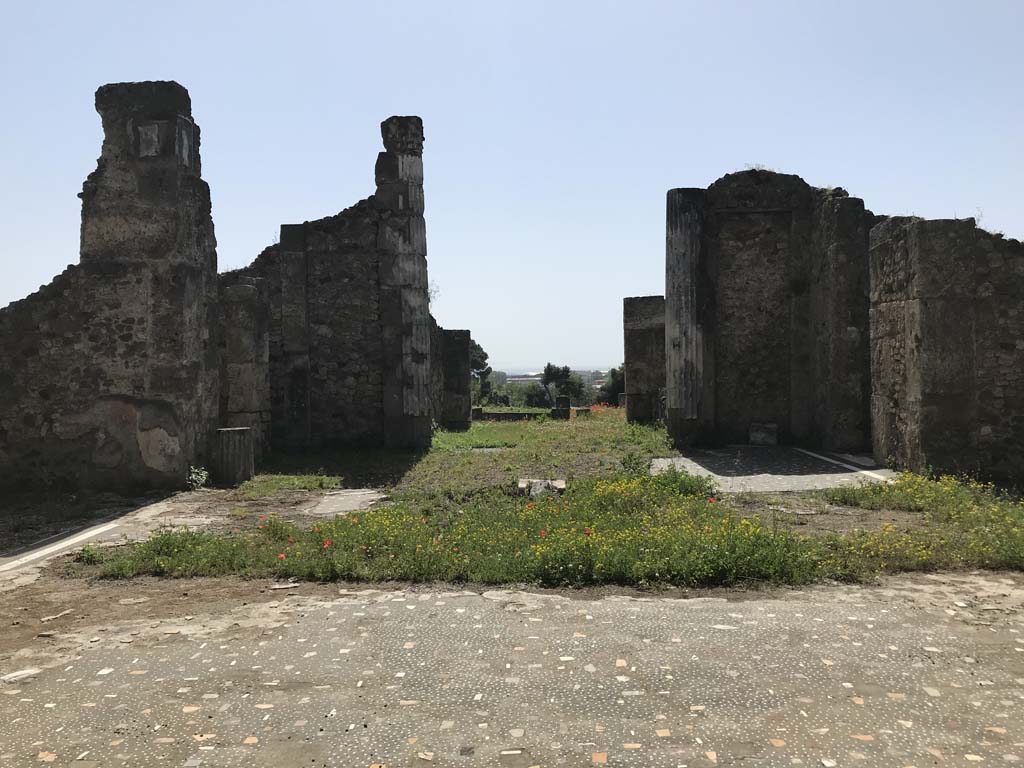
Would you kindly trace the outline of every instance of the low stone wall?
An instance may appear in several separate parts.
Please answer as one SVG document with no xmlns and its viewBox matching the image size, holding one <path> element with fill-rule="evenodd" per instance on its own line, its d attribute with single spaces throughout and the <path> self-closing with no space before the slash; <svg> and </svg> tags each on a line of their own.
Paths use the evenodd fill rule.
<svg viewBox="0 0 1024 768">
<path fill-rule="evenodd" d="M 547 418 L 551 415 L 547 412 L 528 412 L 506 411 L 499 412 L 483 410 L 476 418 L 480 421 L 499 421 L 503 422 L 524 421 L 536 420 L 542 418 Z"/>
</svg>

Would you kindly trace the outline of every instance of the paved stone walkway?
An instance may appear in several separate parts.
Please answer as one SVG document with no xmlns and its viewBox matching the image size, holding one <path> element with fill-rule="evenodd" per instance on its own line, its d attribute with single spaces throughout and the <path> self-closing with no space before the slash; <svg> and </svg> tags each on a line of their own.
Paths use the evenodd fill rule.
<svg viewBox="0 0 1024 768">
<path fill-rule="evenodd" d="M 97 766 L 336 766 L 340 768 L 456 766 L 688 766 L 952 766 L 1017 764 L 1024 753 L 1024 589 L 1019 578 L 984 575 L 910 578 L 878 588 L 835 587 L 726 599 L 646 599 L 512 592 L 342 591 L 335 600 L 296 595 L 240 607 L 230 613 L 132 622 L 77 637 L 78 651 L 47 670 L 0 670 L 15 675 L 0 687 L 0 766 L 60 765 Z"/>
<path fill-rule="evenodd" d="M 813 453 L 794 448 L 777 446 L 767 447 L 735 446 L 720 449 L 690 450 L 682 457 L 655 459 L 652 463 L 652 473 L 657 474 L 672 466 L 692 474 L 712 477 L 724 492 L 771 492 L 813 490 L 863 482 L 878 482 L 894 476 L 893 472 L 878 467 L 863 457 L 844 456 L 840 457 Z"/>
</svg>

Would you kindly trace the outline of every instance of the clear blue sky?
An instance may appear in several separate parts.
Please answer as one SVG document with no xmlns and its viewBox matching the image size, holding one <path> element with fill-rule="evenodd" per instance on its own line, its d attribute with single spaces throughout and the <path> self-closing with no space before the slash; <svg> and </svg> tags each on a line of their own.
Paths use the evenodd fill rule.
<svg viewBox="0 0 1024 768">
<path fill-rule="evenodd" d="M 202 135 L 204 175 L 211 187 L 221 270 L 245 265 L 276 236 L 278 225 L 331 215 L 372 193 L 380 120 L 394 113 L 424 117 L 429 272 L 439 290 L 434 313 L 445 327 L 471 329 L 498 368 L 521 369 L 553 362 L 582 367 L 616 365 L 622 358 L 621 299 L 663 292 L 664 192 L 676 186 L 705 186 L 725 173 L 757 164 L 800 175 L 816 186 L 842 185 L 875 211 L 935 217 L 978 216 L 982 227 L 1024 237 L 1024 2 L 1005 2 L 576 2 L 124 2 L 4 2 L 0 78 L 2 177 L 0 188 L 0 306 L 28 294 L 78 258 L 80 186 L 98 157 L 102 131 L 92 103 L 96 86 L 117 80 L 174 79 L 188 87 Z"/>
</svg>

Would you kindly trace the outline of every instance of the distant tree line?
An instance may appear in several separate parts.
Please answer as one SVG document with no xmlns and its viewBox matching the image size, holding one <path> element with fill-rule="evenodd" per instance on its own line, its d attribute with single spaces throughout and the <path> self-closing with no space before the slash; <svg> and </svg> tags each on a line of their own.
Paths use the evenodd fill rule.
<svg viewBox="0 0 1024 768">
<path fill-rule="evenodd" d="M 569 396 L 572 406 L 585 406 L 597 403 L 617 404 L 619 394 L 624 391 L 624 376 L 621 367 L 610 369 L 599 388 L 592 385 L 603 376 L 601 371 L 581 372 L 573 371 L 570 367 L 547 363 L 538 381 L 526 382 L 509 382 L 503 372 L 495 372 L 488 364 L 488 354 L 474 339 L 471 343 L 472 396 L 474 405 L 547 408 L 553 406 L 557 396 Z"/>
</svg>

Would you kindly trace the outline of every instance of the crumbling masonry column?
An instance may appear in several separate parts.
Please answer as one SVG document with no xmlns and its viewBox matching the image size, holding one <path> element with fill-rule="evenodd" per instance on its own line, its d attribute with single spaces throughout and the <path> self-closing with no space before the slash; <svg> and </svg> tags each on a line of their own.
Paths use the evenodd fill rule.
<svg viewBox="0 0 1024 768">
<path fill-rule="evenodd" d="M 379 154 L 375 171 L 377 188 L 373 201 L 380 214 L 377 244 L 379 256 L 380 304 L 383 362 L 383 411 L 386 442 L 397 447 L 428 448 L 431 440 L 430 357 L 431 320 L 429 312 L 424 208 L 422 151 L 424 139 L 420 117 L 390 117 L 382 123 L 381 130 L 385 151 Z"/>
<path fill-rule="evenodd" d="M 667 194 L 665 331 L 666 403 L 666 422 L 670 437 L 677 447 L 692 443 L 713 407 L 703 396 L 704 361 L 703 346 L 703 331 L 698 303 L 701 262 L 705 192 L 701 189 L 672 189 Z"/>
</svg>

